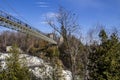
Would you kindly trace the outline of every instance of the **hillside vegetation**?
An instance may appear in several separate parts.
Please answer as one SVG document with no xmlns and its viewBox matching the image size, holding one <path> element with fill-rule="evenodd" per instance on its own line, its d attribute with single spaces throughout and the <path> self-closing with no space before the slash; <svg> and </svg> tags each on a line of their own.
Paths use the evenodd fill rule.
<svg viewBox="0 0 120 80">
<path fill-rule="evenodd" d="M 79 25 L 76 20 L 77 20 L 76 15 L 67 11 L 64 9 L 60 8 L 58 12 L 60 14 L 59 15 L 55 17 L 56 22 L 52 21 L 49 19 L 47 19 L 48 24 L 57 32 L 52 34 L 54 34 L 54 38 L 58 43 L 58 45 L 56 46 L 48 46 L 50 45 L 49 43 L 34 37 L 17 32 L 13 32 L 7 31 L 1 32 L 0 37 L 0 52 L 6 52 L 6 46 L 10 46 L 14 44 L 17 44 L 20 49 L 23 50 L 24 53 L 36 56 L 41 58 L 45 60 L 46 61 L 51 63 L 50 65 L 54 67 L 52 68 L 56 68 L 56 69 L 53 76 L 53 80 L 57 80 L 57 78 L 61 75 L 57 75 L 57 73 L 60 73 L 60 70 L 65 69 L 70 70 L 72 74 L 72 80 L 119 80 L 120 78 L 120 44 L 119 33 L 118 35 L 117 31 L 113 31 L 111 34 L 107 34 L 108 32 L 106 29 L 102 28 L 99 30 L 98 35 L 93 33 L 95 32 L 93 31 L 92 31 L 88 34 L 89 38 L 85 38 L 84 42 L 83 39 L 83 35 L 81 34 Z M 17 78 L 21 77 L 21 78 L 26 75 L 26 80 L 28 79 L 29 80 L 29 76 L 27 68 L 24 68 L 24 69 L 19 66 L 19 63 L 18 63 L 12 67 L 14 68 L 12 71 L 10 65 L 12 64 L 8 62 L 8 70 L 11 72 L 15 72 L 13 71 L 14 69 L 16 70 L 21 72 L 14 73 L 10 73 L 6 75 L 6 70 L 3 75 L 0 75 L 0 76 L 5 77 L 3 76 L 12 75 L 9 77 L 13 78 L 14 77 L 15 79 L 13 80 L 18 80 L 20 79 L 16 79 L 17 76 Z M 94 39 L 92 35 L 97 36 L 97 39 Z M 60 36 L 62 36 L 63 39 L 60 43 Z M 17 61 L 19 60 L 15 60 L 15 64 Z M 14 75 L 14 74 L 16 74 L 15 78 Z M 13 79 L 10 79 L 8 80 L 12 80 Z M 99 26 L 97 27 L 102 27 L 100 26 Z M 24 72 L 25 70 L 25 74 Z"/>
</svg>

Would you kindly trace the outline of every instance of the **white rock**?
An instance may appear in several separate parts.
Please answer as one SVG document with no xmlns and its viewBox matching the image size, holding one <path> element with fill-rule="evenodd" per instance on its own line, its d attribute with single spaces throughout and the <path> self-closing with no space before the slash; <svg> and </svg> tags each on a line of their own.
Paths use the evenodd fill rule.
<svg viewBox="0 0 120 80">
<path fill-rule="evenodd" d="M 26 62 L 28 67 L 30 67 L 29 70 L 33 72 L 34 75 L 38 78 L 42 78 L 42 79 L 47 76 L 52 78 L 52 75 L 51 77 L 53 69 L 52 66 L 48 65 L 49 64 L 45 62 L 40 58 L 26 54 L 20 54 L 20 59 L 24 60 L 23 59 L 25 56 L 25 60 Z M 10 56 L 8 54 L 10 53 L 6 54 L 8 53 L 0 53 L 0 60 L 2 64 L 2 68 L 5 69 L 6 63 L 5 62 L 5 58 Z M 72 80 L 71 72 L 67 70 L 64 70 L 62 71 L 65 78 L 65 80 Z"/>
<path fill-rule="evenodd" d="M 64 70 L 62 71 L 64 76 L 66 80 L 72 80 L 72 76 L 70 71 L 66 70 Z"/>
</svg>

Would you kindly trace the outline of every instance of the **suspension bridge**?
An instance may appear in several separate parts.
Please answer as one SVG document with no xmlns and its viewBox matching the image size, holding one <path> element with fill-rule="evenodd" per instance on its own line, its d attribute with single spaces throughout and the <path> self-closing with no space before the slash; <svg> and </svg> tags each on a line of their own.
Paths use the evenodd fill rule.
<svg viewBox="0 0 120 80">
<path fill-rule="evenodd" d="M 37 29 L 26 23 L 20 20 L 9 14 L 5 12 L 0 10 L 0 26 L 1 26 L 14 30 L 27 34 L 37 37 L 48 42 L 52 44 L 57 44 L 57 42 L 52 39 L 48 37 L 43 33 Z"/>
</svg>

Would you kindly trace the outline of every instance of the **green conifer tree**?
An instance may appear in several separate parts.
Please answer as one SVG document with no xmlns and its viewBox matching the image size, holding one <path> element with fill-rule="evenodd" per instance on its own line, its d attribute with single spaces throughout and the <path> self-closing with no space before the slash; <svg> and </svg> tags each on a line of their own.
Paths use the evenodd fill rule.
<svg viewBox="0 0 120 80">
<path fill-rule="evenodd" d="M 120 62 L 119 64 L 120 58 L 120 43 L 118 39 L 118 37 L 116 33 L 113 33 L 108 39 L 108 37 L 105 31 L 103 30 L 102 29 L 99 36 L 101 39 L 101 44 L 93 47 L 91 47 L 91 52 L 89 56 L 89 67 L 88 65 L 89 73 L 89 80 L 119 80 L 120 78 Z"/>
<path fill-rule="evenodd" d="M 16 46 L 13 46 L 10 52 L 12 53 L 9 54 L 10 56 L 6 58 L 6 64 L 7 68 L 6 69 L 2 71 L 2 73 L 0 77 L 0 80 L 31 80 L 30 77 L 30 73 L 27 67 L 28 66 L 22 65 L 20 65 L 24 63 L 21 63 L 20 59 L 19 61 L 19 51 Z"/>
</svg>

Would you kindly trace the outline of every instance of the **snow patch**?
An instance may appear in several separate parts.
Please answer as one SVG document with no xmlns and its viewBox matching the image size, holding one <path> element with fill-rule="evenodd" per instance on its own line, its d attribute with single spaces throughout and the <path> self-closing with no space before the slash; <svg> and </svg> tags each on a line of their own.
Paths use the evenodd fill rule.
<svg viewBox="0 0 120 80">
<path fill-rule="evenodd" d="M 61 71 L 63 72 L 63 76 L 64 75 L 66 80 L 72 80 L 72 76 L 70 71 L 66 70 Z"/>
<path fill-rule="evenodd" d="M 32 72 L 37 78 L 41 78 L 42 79 L 46 77 L 47 77 L 51 78 L 51 80 L 52 80 L 52 74 L 53 68 L 52 66 L 48 65 L 49 64 L 45 62 L 40 58 L 26 54 L 20 54 L 20 59 L 26 58 L 25 59 L 25 60 L 27 64 L 27 66 L 28 66 L 30 71 L 32 71 Z M 8 58 L 10 54 L 8 53 L 0 53 L 0 60 L 2 65 L 1 65 L 3 70 L 4 68 L 5 70 L 6 65 L 5 60 L 7 56 Z M 71 72 L 67 70 L 62 70 L 62 72 L 65 78 L 65 80 L 72 80 Z"/>
</svg>

